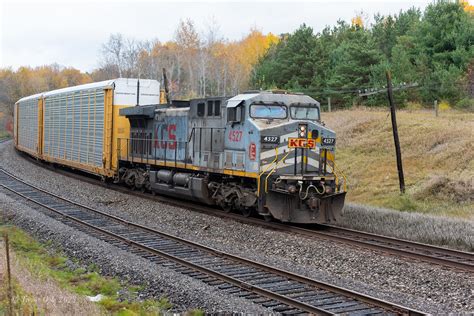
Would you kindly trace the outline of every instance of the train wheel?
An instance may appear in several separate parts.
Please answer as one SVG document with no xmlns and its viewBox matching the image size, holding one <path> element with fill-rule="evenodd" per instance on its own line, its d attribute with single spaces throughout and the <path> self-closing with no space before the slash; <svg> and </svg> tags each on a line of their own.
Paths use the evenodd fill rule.
<svg viewBox="0 0 474 316">
<path fill-rule="evenodd" d="M 225 204 L 221 205 L 222 208 L 225 213 L 229 213 L 233 211 L 233 206 L 232 204 L 224 203 Z"/>
<path fill-rule="evenodd" d="M 252 208 L 242 207 L 241 210 L 242 215 L 245 217 L 250 217 L 252 214 L 253 209 Z"/>
<path fill-rule="evenodd" d="M 268 222 L 272 222 L 273 220 L 273 216 L 269 214 L 270 215 L 263 215 L 265 221 Z"/>
</svg>

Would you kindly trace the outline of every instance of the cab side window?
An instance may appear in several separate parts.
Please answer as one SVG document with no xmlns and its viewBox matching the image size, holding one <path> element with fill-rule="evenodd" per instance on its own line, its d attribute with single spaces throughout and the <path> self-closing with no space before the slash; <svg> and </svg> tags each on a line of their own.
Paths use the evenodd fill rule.
<svg viewBox="0 0 474 316">
<path fill-rule="evenodd" d="M 227 122 L 235 122 L 236 120 L 236 109 L 235 107 L 233 108 L 228 108 L 227 111 Z"/>
<path fill-rule="evenodd" d="M 239 123 L 243 121 L 244 117 L 244 107 L 239 105 L 240 106 L 232 107 L 227 109 L 227 122 L 230 123 Z"/>
</svg>

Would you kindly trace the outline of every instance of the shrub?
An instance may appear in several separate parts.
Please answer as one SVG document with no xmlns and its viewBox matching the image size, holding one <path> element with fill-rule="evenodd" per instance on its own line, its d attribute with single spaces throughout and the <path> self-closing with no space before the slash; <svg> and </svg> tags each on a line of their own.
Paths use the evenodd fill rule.
<svg viewBox="0 0 474 316">
<path fill-rule="evenodd" d="M 423 106 L 418 102 L 412 102 L 410 101 L 405 104 L 405 109 L 412 111 L 419 110 L 423 109 Z"/>
<path fill-rule="evenodd" d="M 462 109 L 474 112 L 474 98 L 465 98 L 456 103 L 456 107 L 460 109 Z"/>
<path fill-rule="evenodd" d="M 443 100 L 439 103 L 438 107 L 440 111 L 444 111 L 452 109 L 451 108 L 451 106 L 448 101 L 444 100 Z"/>
</svg>

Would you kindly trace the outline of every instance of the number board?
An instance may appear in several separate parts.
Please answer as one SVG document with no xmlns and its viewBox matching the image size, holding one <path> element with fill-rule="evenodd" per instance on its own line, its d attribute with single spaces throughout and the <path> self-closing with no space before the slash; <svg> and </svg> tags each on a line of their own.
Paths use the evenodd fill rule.
<svg viewBox="0 0 474 316">
<path fill-rule="evenodd" d="M 279 144 L 280 142 L 280 136 L 261 136 L 261 143 L 264 144 Z"/>
<path fill-rule="evenodd" d="M 324 146 L 334 146 L 336 141 L 336 139 L 334 138 L 322 138 L 321 144 Z"/>
</svg>

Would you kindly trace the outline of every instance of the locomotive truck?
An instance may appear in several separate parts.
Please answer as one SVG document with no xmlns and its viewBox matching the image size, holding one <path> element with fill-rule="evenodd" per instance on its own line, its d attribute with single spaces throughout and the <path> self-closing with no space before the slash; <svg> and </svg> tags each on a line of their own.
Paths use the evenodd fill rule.
<svg viewBox="0 0 474 316">
<path fill-rule="evenodd" d="M 322 123 L 320 115 L 320 104 L 309 96 L 281 91 L 252 91 L 231 97 L 210 97 L 187 100 L 167 101 L 158 81 L 120 78 L 113 80 L 79 86 L 47 92 L 21 99 L 15 105 L 14 134 L 16 148 L 38 159 L 78 169 L 127 186 L 156 194 L 169 195 L 211 205 L 217 205 L 227 212 L 236 211 L 248 216 L 255 212 L 269 220 L 276 219 L 283 222 L 302 223 L 335 223 L 341 215 L 346 191 L 346 181 L 335 165 L 335 133 Z"/>
</svg>

